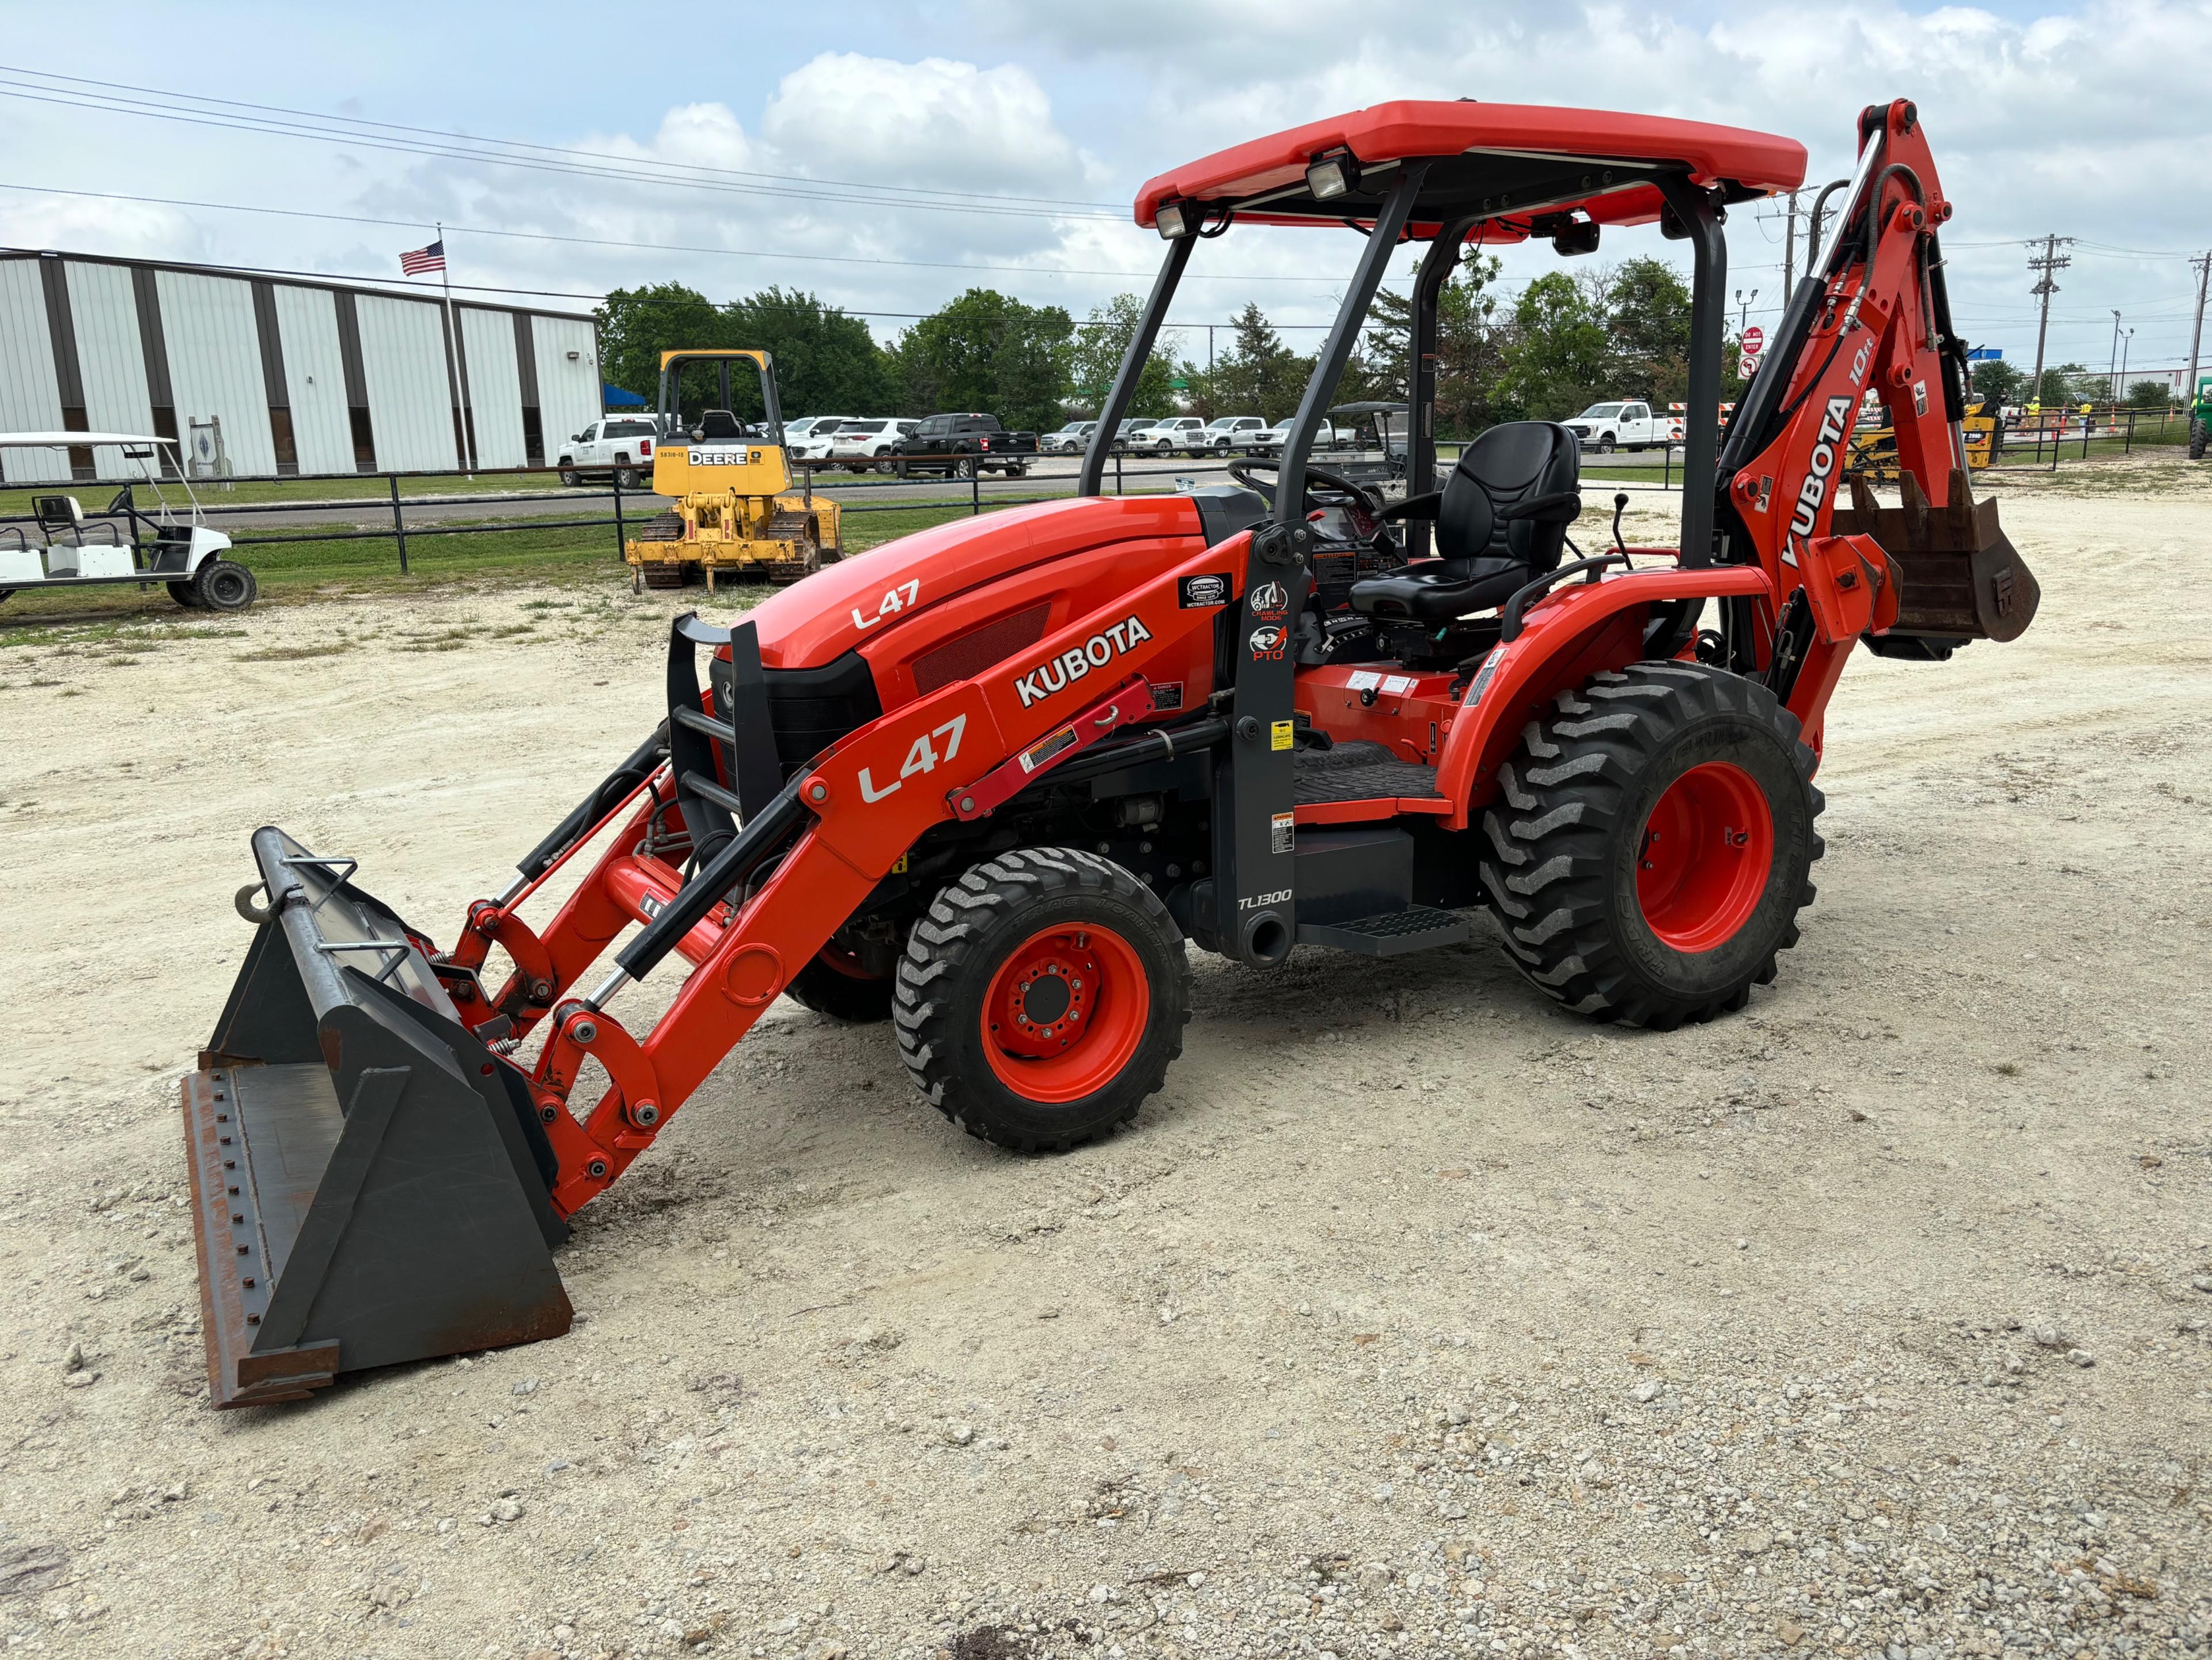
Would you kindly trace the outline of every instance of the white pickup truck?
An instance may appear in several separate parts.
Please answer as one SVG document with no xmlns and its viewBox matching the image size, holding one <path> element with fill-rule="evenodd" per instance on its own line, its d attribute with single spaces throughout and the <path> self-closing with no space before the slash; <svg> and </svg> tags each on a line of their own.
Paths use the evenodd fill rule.
<svg viewBox="0 0 2212 1660">
<path fill-rule="evenodd" d="M 651 419 L 634 417 L 608 417 L 591 423 L 559 447 L 557 464 L 562 485 L 575 486 L 586 482 L 587 476 L 610 476 L 624 489 L 638 489 L 651 475 L 656 425 Z"/>
<path fill-rule="evenodd" d="M 1584 450 L 1606 454 L 1617 449 L 1637 450 L 1662 445 L 1679 437 L 1674 423 L 1662 416 L 1656 418 L 1649 404 L 1639 401 L 1597 403 L 1563 424 L 1577 436 Z"/>
</svg>

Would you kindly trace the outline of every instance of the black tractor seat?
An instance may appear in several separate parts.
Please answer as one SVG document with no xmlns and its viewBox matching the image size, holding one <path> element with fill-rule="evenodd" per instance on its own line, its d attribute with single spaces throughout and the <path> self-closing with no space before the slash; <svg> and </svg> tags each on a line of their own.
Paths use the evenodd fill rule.
<svg viewBox="0 0 2212 1660">
<path fill-rule="evenodd" d="M 1372 617 L 1445 622 L 1502 605 L 1513 593 L 1559 562 L 1568 526 L 1579 514 L 1577 440 L 1562 424 L 1521 421 L 1492 427 L 1467 447 L 1444 489 L 1397 503 L 1380 515 L 1386 520 L 1433 520 L 1437 556 L 1352 583 L 1347 598 L 1352 610 Z"/>
</svg>

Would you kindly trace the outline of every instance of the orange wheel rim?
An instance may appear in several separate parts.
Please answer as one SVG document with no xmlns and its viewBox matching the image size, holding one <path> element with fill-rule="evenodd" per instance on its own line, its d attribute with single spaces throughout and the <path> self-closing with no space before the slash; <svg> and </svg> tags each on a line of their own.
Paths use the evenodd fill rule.
<svg viewBox="0 0 2212 1660">
<path fill-rule="evenodd" d="M 1134 948 L 1114 930 L 1072 923 L 1042 930 L 1025 939 L 1009 954 L 991 982 L 980 1018 L 984 1050 L 994 1075 L 1014 1093 L 1036 1102 L 1058 1104 L 1079 1100 L 1105 1086 L 1126 1067 L 1142 1038 L 1149 1014 L 1149 980 Z"/>
<path fill-rule="evenodd" d="M 1773 863 L 1775 836 L 1771 811 L 1763 792 L 1748 774 L 1729 763 L 1712 762 L 1692 769 L 1677 777 L 1656 804 L 1638 837 L 1637 894 L 1645 922 L 1662 942 L 1684 953 L 1708 952 L 1733 938 L 1753 916 L 1763 895 Z"/>
</svg>

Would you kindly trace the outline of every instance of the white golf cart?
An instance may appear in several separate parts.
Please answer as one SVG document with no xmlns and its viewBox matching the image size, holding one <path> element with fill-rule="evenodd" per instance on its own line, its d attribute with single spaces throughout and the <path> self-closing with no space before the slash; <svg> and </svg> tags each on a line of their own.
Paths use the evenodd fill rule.
<svg viewBox="0 0 2212 1660">
<path fill-rule="evenodd" d="M 172 597 L 188 608 L 236 612 L 252 605 L 258 589 L 250 569 L 220 556 L 232 545 L 229 537 L 204 526 L 201 508 L 179 464 L 177 440 L 164 437 L 68 431 L 0 434 L 0 449 L 116 447 L 138 468 L 159 503 L 151 515 L 136 506 L 134 484 L 125 484 L 96 520 L 90 522 L 76 496 L 63 494 L 33 496 L 30 531 L 20 523 L 0 524 L 0 602 L 21 591 L 135 582 L 165 582 Z M 158 457 L 164 448 L 189 506 L 188 522 L 180 523 L 162 489 Z M 140 540 L 142 526 L 152 540 Z"/>
</svg>

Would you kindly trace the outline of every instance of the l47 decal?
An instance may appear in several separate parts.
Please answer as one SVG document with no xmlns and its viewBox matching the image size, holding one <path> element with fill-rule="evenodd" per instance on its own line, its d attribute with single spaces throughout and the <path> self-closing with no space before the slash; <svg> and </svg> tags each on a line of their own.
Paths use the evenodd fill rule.
<svg viewBox="0 0 2212 1660">
<path fill-rule="evenodd" d="M 968 717 L 959 714 L 932 732 L 916 739 L 901 768 L 898 776 L 880 787 L 876 785 L 867 767 L 859 769 L 858 781 L 864 801 L 873 804 L 901 790 L 907 778 L 934 770 L 941 762 L 950 762 L 957 757 Z M 941 755 L 934 745 L 935 739 L 944 739 L 945 746 Z"/>
<path fill-rule="evenodd" d="M 918 580 L 910 580 L 887 591 L 872 616 L 866 615 L 859 605 L 853 607 L 850 613 L 855 628 L 866 630 L 917 604 L 920 584 Z"/>
</svg>

